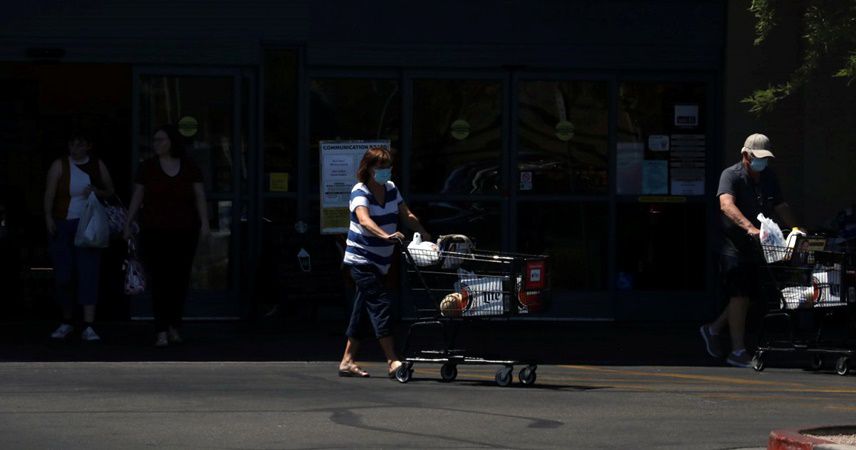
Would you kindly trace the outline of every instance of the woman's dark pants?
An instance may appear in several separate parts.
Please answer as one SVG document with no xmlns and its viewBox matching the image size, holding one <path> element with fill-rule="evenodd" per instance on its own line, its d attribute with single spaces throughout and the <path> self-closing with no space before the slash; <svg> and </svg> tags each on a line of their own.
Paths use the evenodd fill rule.
<svg viewBox="0 0 856 450">
<path fill-rule="evenodd" d="M 372 266 L 351 266 L 351 274 L 356 286 L 356 290 L 350 322 L 345 335 L 358 341 L 370 337 L 373 327 L 374 335 L 378 339 L 392 335 L 392 296 L 388 293 L 383 284 L 383 276 Z"/>
</svg>

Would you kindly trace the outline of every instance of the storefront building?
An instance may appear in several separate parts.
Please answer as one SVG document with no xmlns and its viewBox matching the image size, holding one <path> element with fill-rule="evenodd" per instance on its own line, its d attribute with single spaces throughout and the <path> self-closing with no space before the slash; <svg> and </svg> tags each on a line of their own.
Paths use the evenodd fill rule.
<svg viewBox="0 0 856 450">
<path fill-rule="evenodd" d="M 396 150 L 394 176 L 411 208 L 433 234 L 460 233 L 473 237 L 480 248 L 551 254 L 553 293 L 550 318 L 598 320 L 698 320 L 710 316 L 717 302 L 715 248 L 717 206 L 714 196 L 722 164 L 722 111 L 726 1 L 607 1 L 595 2 L 436 2 L 416 8 L 401 2 L 217 2 L 203 7 L 195 2 L 173 2 L 155 10 L 146 2 L 98 2 L 98 6 L 20 6 L 0 36 L 0 79 L 3 146 L 0 156 L 5 215 L 15 227 L 16 271 L 26 275 L 16 289 L 22 303 L 37 296 L 46 266 L 40 210 L 46 168 L 64 149 L 65 135 L 72 126 L 89 125 L 98 129 L 98 151 L 112 171 L 121 195 L 127 200 L 135 167 L 150 154 L 150 133 L 161 123 L 177 123 L 190 142 L 189 153 L 205 172 L 214 236 L 198 251 L 188 314 L 195 317 L 257 318 L 275 304 L 287 308 L 345 304 L 339 238 L 319 234 L 319 141 L 388 139 Z M 302 247 L 311 255 L 310 272 L 303 271 L 296 254 Z M 130 316 L 145 316 L 145 302 L 130 301 Z"/>
</svg>

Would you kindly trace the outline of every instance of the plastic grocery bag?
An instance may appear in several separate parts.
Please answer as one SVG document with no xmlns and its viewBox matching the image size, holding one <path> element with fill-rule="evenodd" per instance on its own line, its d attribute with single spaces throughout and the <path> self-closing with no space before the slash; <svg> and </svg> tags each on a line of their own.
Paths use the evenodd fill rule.
<svg viewBox="0 0 856 450">
<path fill-rule="evenodd" d="M 461 257 L 462 254 L 471 254 L 474 247 L 471 240 L 465 235 L 455 234 L 457 235 L 448 235 L 440 236 L 437 242 L 439 249 L 443 255 L 443 259 L 441 267 L 444 269 L 457 269 L 461 265 L 463 261 Z"/>
<path fill-rule="evenodd" d="M 109 243 L 110 232 L 108 220 L 103 206 L 94 193 L 90 193 L 77 227 L 75 238 L 75 246 L 81 247 L 104 248 L 108 247 Z"/>
<path fill-rule="evenodd" d="M 414 233 L 412 242 L 408 245 L 408 249 L 416 265 L 421 267 L 434 265 L 438 263 L 440 259 L 439 249 L 437 245 L 428 241 L 422 241 L 420 233 Z"/>
<path fill-rule="evenodd" d="M 772 263 L 785 259 L 786 253 L 786 243 L 782 232 L 779 226 L 773 220 L 766 217 L 762 214 L 758 214 L 757 218 L 761 224 L 760 233 L 760 240 L 767 263 Z"/>
</svg>

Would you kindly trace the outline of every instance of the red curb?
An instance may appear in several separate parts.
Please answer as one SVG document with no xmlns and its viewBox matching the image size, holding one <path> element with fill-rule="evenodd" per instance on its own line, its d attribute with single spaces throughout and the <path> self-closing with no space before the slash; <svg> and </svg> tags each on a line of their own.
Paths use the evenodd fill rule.
<svg viewBox="0 0 856 450">
<path fill-rule="evenodd" d="M 834 444 L 834 442 L 805 435 L 801 434 L 798 430 L 773 430 L 770 434 L 767 450 L 811 450 L 815 448 L 815 445 L 826 444 Z"/>
</svg>

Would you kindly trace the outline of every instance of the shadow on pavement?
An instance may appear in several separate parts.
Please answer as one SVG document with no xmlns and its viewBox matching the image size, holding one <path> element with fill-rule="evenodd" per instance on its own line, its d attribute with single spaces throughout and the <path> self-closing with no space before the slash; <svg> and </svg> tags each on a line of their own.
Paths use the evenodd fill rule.
<svg viewBox="0 0 856 450">
<path fill-rule="evenodd" d="M 193 322 L 186 324 L 183 333 L 186 343 L 166 348 L 154 348 L 154 331 L 149 323 L 132 321 L 99 323 L 97 330 L 103 341 L 95 343 L 81 342 L 76 332 L 66 341 L 54 341 L 48 337 L 57 324 L 45 321 L 0 323 L 0 361 L 335 361 L 341 358 L 345 340 L 343 333 L 345 326 L 341 321 L 332 321 L 308 323 L 304 321 L 251 322 Z M 457 347 L 468 349 L 470 354 L 490 358 L 530 360 L 543 364 L 586 364 L 632 366 L 718 366 L 724 363 L 707 355 L 695 324 L 679 323 L 550 322 L 546 321 L 492 321 L 461 323 Z M 361 360 L 384 360 L 376 342 L 366 342 L 361 353 Z M 437 347 L 440 343 L 426 335 L 412 340 L 414 346 Z M 400 349 L 408 327 L 403 323 L 397 331 L 397 343 Z"/>
</svg>

